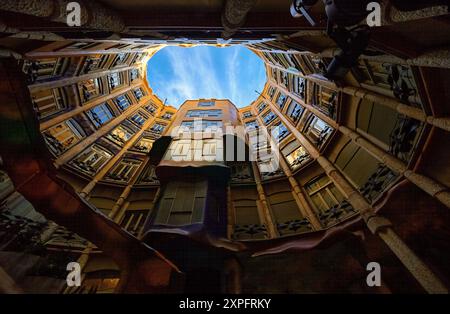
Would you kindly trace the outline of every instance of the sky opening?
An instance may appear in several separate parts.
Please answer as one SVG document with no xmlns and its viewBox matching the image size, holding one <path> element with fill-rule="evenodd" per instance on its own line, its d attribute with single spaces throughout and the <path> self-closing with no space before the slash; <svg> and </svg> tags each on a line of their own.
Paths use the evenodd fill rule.
<svg viewBox="0 0 450 314">
<path fill-rule="evenodd" d="M 237 46 L 222 48 L 210 46 L 200 46 L 189 48 L 170 46 L 160 50 L 149 60 L 147 68 L 147 76 L 150 86 L 158 97 L 167 104 L 178 108 L 186 99 L 208 99 L 212 98 L 221 99 L 229 99 L 238 107 L 244 107 L 248 105 L 258 97 L 257 91 L 261 93 L 266 82 L 266 73 L 263 61 L 255 54 L 245 47 Z"/>
</svg>

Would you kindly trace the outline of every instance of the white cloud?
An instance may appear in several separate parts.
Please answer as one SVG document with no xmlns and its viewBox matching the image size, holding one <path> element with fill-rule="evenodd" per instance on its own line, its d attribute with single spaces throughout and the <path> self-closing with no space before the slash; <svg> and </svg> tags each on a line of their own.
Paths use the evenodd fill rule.
<svg viewBox="0 0 450 314">
<path fill-rule="evenodd" d="M 228 98 L 234 102 L 237 106 L 246 106 L 249 98 L 252 98 L 254 91 L 246 90 L 241 87 L 246 86 L 255 86 L 253 80 L 260 81 L 260 70 L 253 68 L 259 65 L 252 61 L 242 62 L 242 47 L 233 47 L 230 54 L 226 53 L 215 54 L 211 47 L 203 47 L 192 48 L 168 47 L 157 53 L 165 53 L 170 69 L 164 69 L 164 75 L 154 71 L 149 70 L 153 75 L 150 79 L 151 86 L 153 81 L 156 88 L 155 93 L 162 98 L 167 97 L 167 103 L 177 107 L 183 103 L 186 99 L 211 98 Z M 226 56 L 227 59 L 220 63 L 217 55 Z M 170 71 L 172 75 L 166 76 Z"/>
</svg>

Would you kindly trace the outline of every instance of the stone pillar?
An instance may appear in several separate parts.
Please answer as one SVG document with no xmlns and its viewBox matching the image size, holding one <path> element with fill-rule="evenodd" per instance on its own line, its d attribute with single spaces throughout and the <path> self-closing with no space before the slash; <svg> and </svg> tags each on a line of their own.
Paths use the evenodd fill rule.
<svg viewBox="0 0 450 314">
<path fill-rule="evenodd" d="M 407 165 L 393 156 L 381 149 L 364 138 L 359 134 L 341 125 L 338 130 L 348 137 L 357 145 L 362 148 L 378 160 L 394 171 L 402 175 L 407 179 L 418 187 L 450 208 L 450 193 L 447 187 L 423 175 L 415 173 L 407 168 Z"/>
<path fill-rule="evenodd" d="M 322 225 L 315 212 L 307 200 L 302 191 L 297 181 L 294 177 L 287 163 L 284 159 L 284 156 L 280 156 L 280 164 L 283 170 L 291 185 L 292 191 L 293 196 L 302 215 L 309 220 L 314 230 L 322 230 Z"/>
<path fill-rule="evenodd" d="M 344 126 L 340 125 L 334 120 L 327 116 L 311 105 L 307 104 L 294 94 L 290 92 L 285 88 L 274 83 L 271 83 L 271 85 L 280 89 L 287 95 L 334 128 L 340 131 L 344 135 L 349 138 L 358 146 L 362 148 L 393 171 L 402 175 L 411 182 L 424 191 L 437 199 L 445 205 L 450 208 L 450 193 L 447 187 L 423 175 L 415 173 L 407 169 L 407 165 L 402 161 L 393 156 L 373 143 L 369 140 L 365 138 L 360 134 Z M 438 122 L 443 122 L 447 118 L 437 118 Z M 282 120 L 289 122 L 286 118 Z M 301 134 L 297 134 L 298 136 L 302 136 Z"/>
<path fill-rule="evenodd" d="M 399 113 L 419 121 L 429 124 L 446 131 L 450 131 L 450 118 L 446 117 L 439 117 L 427 116 L 421 109 L 406 105 L 394 98 L 382 95 L 364 88 L 350 86 L 338 87 L 334 83 L 316 75 L 303 75 L 299 72 L 290 71 L 278 66 L 270 65 L 270 67 L 293 74 L 306 79 L 307 80 L 338 91 L 354 97 L 371 101 L 376 105 L 381 105 L 389 108 Z M 286 89 L 281 87 L 276 84 L 271 84 L 283 90 L 285 90 L 290 94 Z M 316 115 L 321 118 L 326 115 L 322 113 Z M 305 102 L 301 101 L 302 105 Z M 298 99 L 298 97 L 294 97 L 293 98 Z M 306 104 L 305 107 L 309 107 Z"/>
<path fill-rule="evenodd" d="M 439 293 L 440 294 L 447 294 L 448 290 L 440 280 L 428 267 L 403 241 L 390 227 L 391 223 L 385 218 L 378 216 L 372 216 L 366 221 L 367 225 L 371 232 L 379 236 L 387 245 L 399 259 L 402 263 L 416 279 L 427 292 L 431 294 Z"/>
<path fill-rule="evenodd" d="M 261 178 L 259 170 L 256 162 L 251 162 L 257 190 L 259 197 L 259 209 L 261 217 L 265 224 L 267 229 L 268 234 L 270 238 L 275 238 L 279 236 L 278 229 L 277 231 L 275 220 L 272 213 L 270 206 L 267 201 L 264 189 L 261 183 Z"/>
<path fill-rule="evenodd" d="M 123 217 L 130 204 L 130 202 L 128 201 L 124 203 L 120 209 L 120 210 L 117 214 L 116 218 L 113 220 L 118 224 L 119 224 Z"/>
<path fill-rule="evenodd" d="M 309 220 L 314 229 L 314 230 L 318 230 L 322 229 L 322 226 L 314 211 L 309 204 L 302 192 L 296 180 L 293 176 L 292 173 L 283 156 L 279 156 L 279 161 L 283 171 L 287 177 L 292 188 L 292 193 L 295 201 L 299 210 L 303 216 Z M 257 122 L 258 120 L 259 125 L 264 126 L 262 119 L 256 113 Z M 271 136 L 266 131 L 268 138 Z"/>
<path fill-rule="evenodd" d="M 230 240 L 231 238 L 234 230 L 234 226 L 236 222 L 236 215 L 231 196 L 231 189 L 230 185 L 228 185 L 227 192 L 227 206 L 228 210 L 227 214 L 227 236 Z"/>
<path fill-rule="evenodd" d="M 114 205 L 111 211 L 108 216 L 110 217 L 108 218 L 114 219 L 120 209 L 125 201 L 127 199 L 131 192 L 132 187 L 133 187 L 140 175 L 147 165 L 149 161 L 149 157 L 146 157 L 146 158 L 139 168 L 135 173 L 128 184 L 123 191 Z"/>
<path fill-rule="evenodd" d="M 372 207 L 367 201 L 346 179 L 335 166 L 318 151 L 283 115 L 278 109 L 275 104 L 268 100 L 273 112 L 276 113 L 297 138 L 297 139 L 312 156 L 316 156 L 317 161 L 324 170 L 329 178 L 348 200 L 355 210 L 359 211 L 362 217 L 372 232 L 380 237 L 418 281 L 429 293 L 447 293 L 447 289 L 439 279 L 406 245 L 390 227 L 390 222 L 385 218 L 377 215 Z M 380 226 L 385 229 L 379 229 Z"/>
</svg>

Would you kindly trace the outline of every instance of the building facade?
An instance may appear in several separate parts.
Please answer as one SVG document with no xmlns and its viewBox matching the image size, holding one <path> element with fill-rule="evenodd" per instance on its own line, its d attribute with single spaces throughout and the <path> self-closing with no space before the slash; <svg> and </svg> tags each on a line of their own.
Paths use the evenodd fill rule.
<svg viewBox="0 0 450 314">
<path fill-rule="evenodd" d="M 292 293 L 315 292 L 400 293 L 447 293 L 450 284 L 448 210 L 450 206 L 449 129 L 447 84 L 450 78 L 448 52 L 427 51 L 416 56 L 408 55 L 393 43 L 381 43 L 374 34 L 373 53 L 361 56 L 342 81 L 336 82 L 323 76 L 336 54 L 322 30 L 306 28 L 292 35 L 288 26 L 270 26 L 281 35 L 267 40 L 249 15 L 249 32 L 218 47 L 242 43 L 264 61 L 268 80 L 256 101 L 241 109 L 225 99 L 188 100 L 177 110 L 154 95 L 146 76 L 148 59 L 167 45 L 213 44 L 192 26 L 191 39 L 182 41 L 172 37 L 154 39 L 93 39 L 95 34 L 80 39 L 41 37 L 26 28 L 2 40 L 1 81 L 2 156 L 1 191 L 0 281 L 4 292 L 85 293 L 156 292 Z M 418 38 L 416 44 L 434 46 L 447 44 L 441 35 L 432 35 L 433 24 L 449 17 L 438 12 L 424 18 L 423 30 L 435 41 Z M 385 270 L 381 287 L 366 287 L 366 265 L 372 261 L 381 261 Z M 80 286 L 68 286 L 66 265 L 72 261 L 80 264 L 82 277 Z M 391 23 L 398 37 L 413 32 Z M 259 14 L 273 7 L 266 3 L 254 13 Z M 13 49 L 23 52 L 15 59 Z M 0 8 L 11 13 L 16 9 Z"/>
</svg>

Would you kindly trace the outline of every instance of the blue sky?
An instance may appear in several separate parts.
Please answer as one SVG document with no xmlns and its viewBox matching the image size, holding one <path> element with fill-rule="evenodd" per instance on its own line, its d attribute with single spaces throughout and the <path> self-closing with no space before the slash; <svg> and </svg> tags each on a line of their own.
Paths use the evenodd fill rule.
<svg viewBox="0 0 450 314">
<path fill-rule="evenodd" d="M 209 46 L 201 46 L 188 48 L 169 46 L 157 52 L 149 61 L 147 69 L 148 81 L 155 94 L 163 101 L 167 98 L 167 104 L 178 108 L 186 99 L 194 99 L 205 98 L 229 99 L 238 107 L 243 107 L 248 105 L 258 97 L 254 90 L 261 92 L 266 81 L 266 74 L 263 61 L 246 47 L 238 46 L 220 48 Z"/>
</svg>

